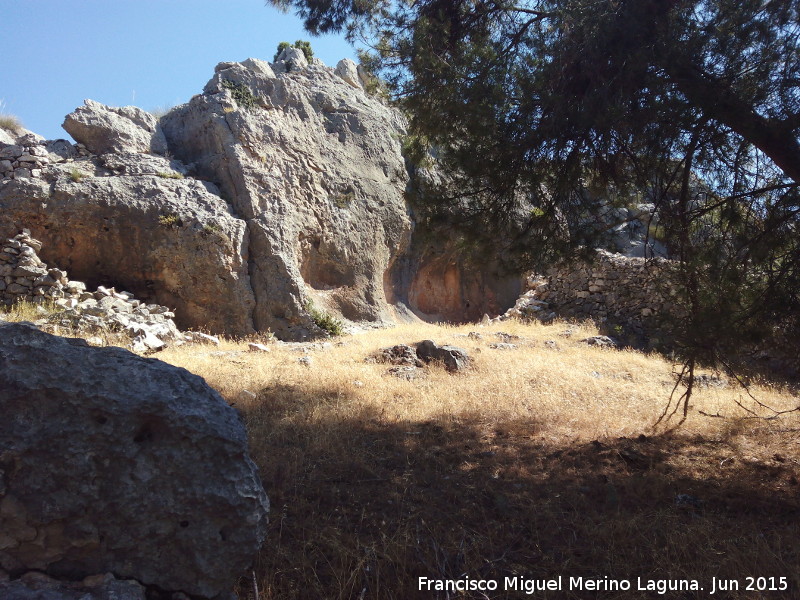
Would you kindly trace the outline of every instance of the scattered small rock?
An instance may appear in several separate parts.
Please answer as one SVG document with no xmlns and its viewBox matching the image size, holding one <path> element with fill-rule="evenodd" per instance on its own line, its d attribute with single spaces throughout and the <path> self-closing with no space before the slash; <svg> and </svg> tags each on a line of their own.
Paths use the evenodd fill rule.
<svg viewBox="0 0 800 600">
<path fill-rule="evenodd" d="M 725 387 L 729 384 L 726 379 L 719 376 L 704 374 L 694 376 L 694 384 L 698 387 Z"/>
<path fill-rule="evenodd" d="M 298 363 L 306 367 L 311 367 L 312 363 L 312 359 L 309 355 L 304 355 L 298 359 Z"/>
<path fill-rule="evenodd" d="M 427 376 L 424 370 L 415 366 L 397 366 L 389 368 L 386 373 L 392 376 L 410 381 L 418 379 L 422 379 Z"/>
<path fill-rule="evenodd" d="M 488 345 L 490 348 L 498 350 L 512 350 L 518 347 L 516 344 L 508 343 L 492 343 Z"/>
<path fill-rule="evenodd" d="M 256 343 L 248 343 L 248 351 L 250 352 L 263 353 L 267 353 L 271 352 L 270 348 L 262 344 Z"/>
<path fill-rule="evenodd" d="M 236 397 L 236 402 L 247 402 L 255 400 L 257 398 L 257 394 L 247 389 L 242 389 Z"/>
<path fill-rule="evenodd" d="M 426 362 L 438 361 L 443 363 L 446 369 L 450 372 L 456 372 L 461 371 L 470 366 L 472 360 L 464 349 L 454 346 L 445 345 L 440 347 L 430 340 L 425 340 L 418 343 L 416 348 L 417 356 L 422 360 Z"/>
<path fill-rule="evenodd" d="M 220 346 L 220 341 L 218 337 L 211 335 L 199 332 L 185 332 L 183 335 L 186 340 L 196 343 L 200 343 L 211 344 L 216 346 Z"/>
<path fill-rule="evenodd" d="M 675 503 L 676 507 L 683 510 L 694 511 L 698 510 L 702 508 L 703 501 L 696 497 L 683 493 L 678 493 L 675 498 Z"/>
<path fill-rule="evenodd" d="M 521 339 L 520 336 L 500 331 L 499 332 L 495 332 L 495 336 L 503 341 L 503 342 L 508 343 L 512 341 L 516 341 Z"/>
<path fill-rule="evenodd" d="M 617 341 L 610 337 L 602 335 L 594 336 L 582 339 L 580 343 L 585 343 L 591 346 L 614 348 L 618 347 Z"/>
</svg>

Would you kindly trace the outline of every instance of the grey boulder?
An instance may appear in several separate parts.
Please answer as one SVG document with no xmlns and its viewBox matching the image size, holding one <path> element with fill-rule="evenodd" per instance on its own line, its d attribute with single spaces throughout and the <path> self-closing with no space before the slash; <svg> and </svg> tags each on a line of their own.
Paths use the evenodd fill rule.
<svg viewBox="0 0 800 600">
<path fill-rule="evenodd" d="M 425 340 L 417 344 L 416 351 L 419 358 L 426 362 L 441 362 L 449 372 L 454 372 L 462 371 L 471 365 L 472 360 L 464 349 L 449 345 L 439 346 L 430 340 Z"/>
<path fill-rule="evenodd" d="M 28 324 L 0 323 L 0 486 L 0 567 L 14 577 L 33 569 L 54 577 L 75 581 L 94 574 L 107 572 L 167 591 L 180 591 L 200 599 L 228 599 L 235 581 L 249 565 L 264 538 L 269 504 L 255 466 L 248 456 L 245 430 L 237 413 L 198 376 L 156 360 L 139 357 L 120 348 L 90 348 L 83 340 L 54 337 Z"/>
<path fill-rule="evenodd" d="M 66 116 L 62 127 L 78 142 L 84 144 L 89 151 L 95 154 L 102 154 L 110 152 L 151 152 L 163 155 L 167 148 L 164 135 L 159 126 L 156 117 L 137 107 L 130 106 L 122 107 L 112 107 L 87 99 L 82 106 Z"/>
</svg>

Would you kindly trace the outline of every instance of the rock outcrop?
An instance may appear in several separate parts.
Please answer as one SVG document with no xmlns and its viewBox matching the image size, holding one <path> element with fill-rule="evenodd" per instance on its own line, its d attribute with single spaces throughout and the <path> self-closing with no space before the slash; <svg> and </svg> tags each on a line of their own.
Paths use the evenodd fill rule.
<svg viewBox="0 0 800 600">
<path fill-rule="evenodd" d="M 458 372 L 463 370 L 471 365 L 472 360 L 464 349 L 454 346 L 449 345 L 439 346 L 431 340 L 425 340 L 418 343 L 416 347 L 417 356 L 422 360 L 426 362 L 441 362 L 449 372 Z"/>
<path fill-rule="evenodd" d="M 155 116 L 135 106 L 117 107 L 109 107 L 87 99 L 84 104 L 66 117 L 62 127 L 77 141 L 83 144 L 92 154 L 103 154 L 113 152 L 150 152 L 162 154 L 166 151 L 166 141 Z"/>
<path fill-rule="evenodd" d="M 44 244 L 40 256 L 48 264 L 69 272 L 70 276 L 94 288 L 100 285 L 128 290 L 144 302 L 173 307 L 179 327 L 202 326 L 216 332 L 244 335 L 253 332 L 252 315 L 254 302 L 247 269 L 248 240 L 245 221 L 235 218 L 213 184 L 184 176 L 186 167 L 173 160 L 150 155 L 123 153 L 81 157 L 77 148 L 73 158 L 64 158 L 47 149 L 58 149 L 68 156 L 63 145 L 42 142 L 28 147 L 28 151 L 39 147 L 49 161 L 36 175 L 3 180 L 0 184 L 0 239 L 13 236 L 23 227 Z"/>
<path fill-rule="evenodd" d="M 228 599 L 235 580 L 247 567 L 264 538 L 268 503 L 254 464 L 248 457 L 245 430 L 237 413 L 200 378 L 184 370 L 116 348 L 91 348 L 82 340 L 53 337 L 27 324 L 0 323 L 0 496 L 0 568 L 15 578 L 33 569 L 54 577 L 75 581 L 99 573 L 110 573 L 167 591 L 181 591 L 198 598 Z"/>
<path fill-rule="evenodd" d="M 180 333 L 172 319 L 176 316 L 168 307 L 143 303 L 127 291 L 118 291 L 101 286 L 94 292 L 88 291 L 84 282 L 68 280 L 66 272 L 56 268 L 50 268 L 36 255 L 42 246 L 41 242 L 30 237 L 30 230 L 23 231 L 0 245 L 0 304 L 13 305 L 23 301 L 37 305 L 48 317 L 35 322 L 40 328 L 56 333 L 84 334 L 119 333 L 130 340 L 131 350 L 147 353 L 161 350 L 171 342 L 180 342 L 192 338 Z M 203 341 L 203 334 L 196 333 L 192 336 L 202 336 L 199 341 Z"/>
<path fill-rule="evenodd" d="M 348 74 L 347 83 L 331 69 L 314 62 L 307 66 L 301 51 L 290 47 L 269 68 L 251 59 L 242 63 L 221 63 L 203 93 L 161 119 L 171 153 L 183 161 L 194 164 L 198 175 L 216 182 L 248 227 L 250 281 L 255 298 L 254 327 L 258 330 L 270 329 L 282 338 L 296 339 L 318 333 L 305 308 L 307 300 L 350 321 L 389 321 L 393 316 L 386 299 L 387 274 L 396 258 L 407 246 L 412 226 L 403 194 L 408 176 L 399 147 L 405 124 L 399 114 L 365 93 Z"/>
<path fill-rule="evenodd" d="M 513 304 L 523 290 L 523 277 L 505 274 L 489 258 L 483 266 L 467 262 L 457 248 L 457 244 L 448 240 L 433 240 L 424 232 L 415 231 L 414 235 L 420 238 L 414 240 L 409 251 L 396 262 L 396 268 L 392 270 L 391 303 L 401 309 L 407 306 L 408 312 L 426 321 L 439 322 L 476 322 L 486 313 L 500 314 Z"/>
<path fill-rule="evenodd" d="M 174 307 L 178 325 L 237 335 L 269 330 L 280 338 L 298 340 L 327 334 L 309 307 L 344 321 L 382 323 L 416 319 L 457 321 L 474 320 L 486 312 L 500 313 L 513 304 L 521 289 L 521 278 L 502 276 L 490 265 L 476 269 L 464 263 L 453 242 L 414 234 L 412 213 L 405 199 L 410 175 L 400 150 L 406 124 L 401 114 L 365 91 L 376 82 L 348 58 L 331 69 L 296 48 L 286 48 L 272 64 L 258 59 L 220 63 L 202 93 L 158 119 L 134 107 L 112 108 L 89 100 L 66 118 L 64 126 L 79 144 L 22 136 L 0 147 L 0 236 L 7 237 L 26 227 L 44 244 L 42 259 L 94 287 L 100 285 L 129 290 L 145 302 Z"/>
</svg>

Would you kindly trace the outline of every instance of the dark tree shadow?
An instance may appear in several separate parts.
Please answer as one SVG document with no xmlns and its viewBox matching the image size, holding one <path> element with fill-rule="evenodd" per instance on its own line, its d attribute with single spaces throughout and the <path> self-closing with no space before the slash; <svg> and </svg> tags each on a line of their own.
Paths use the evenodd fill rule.
<svg viewBox="0 0 800 600">
<path fill-rule="evenodd" d="M 800 510 L 797 457 L 777 455 L 768 460 L 748 457 L 724 441 L 681 435 L 613 439 L 557 445 L 540 442 L 547 423 L 530 419 L 490 424 L 479 415 L 437 422 L 390 423 L 377 410 L 362 408 L 331 419 L 314 418 L 330 403 L 357 404 L 336 390 L 318 389 L 311 396 L 286 385 L 262 390 L 258 406 L 246 412 L 252 448 L 272 504 L 270 534 L 257 563 L 262 599 L 307 598 L 752 598 L 787 599 L 800 597 Z M 438 579 L 494 579 L 499 589 L 484 593 L 419 591 L 419 577 Z M 637 590 L 637 579 L 697 580 L 704 590 L 660 593 Z M 631 581 L 630 591 L 567 590 L 569 576 Z M 562 576 L 563 590 L 526 592 L 504 589 L 505 579 L 546 580 Z M 758 593 L 744 590 L 747 576 L 786 577 L 789 590 Z M 712 577 L 737 580 L 741 591 L 709 594 Z"/>
</svg>

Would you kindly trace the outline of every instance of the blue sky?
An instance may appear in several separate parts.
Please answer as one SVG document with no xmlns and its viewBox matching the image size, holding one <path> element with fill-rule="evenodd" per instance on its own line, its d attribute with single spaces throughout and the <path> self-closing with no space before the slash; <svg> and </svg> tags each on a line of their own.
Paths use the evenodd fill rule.
<svg viewBox="0 0 800 600">
<path fill-rule="evenodd" d="M 50 139 L 69 137 L 61 127 L 64 117 L 87 98 L 111 105 L 135 105 L 147 110 L 182 103 L 201 91 L 217 63 L 254 57 L 271 61 L 279 41 L 310 40 L 316 56 L 332 67 L 343 57 L 354 58 L 354 51 L 341 36 L 310 37 L 303 29 L 301 21 L 292 14 L 284 14 L 258 0 L 16 0 L 3 3 L 0 13 L 0 102 L 4 102 L 3 111 L 17 115 L 25 127 Z"/>
</svg>

